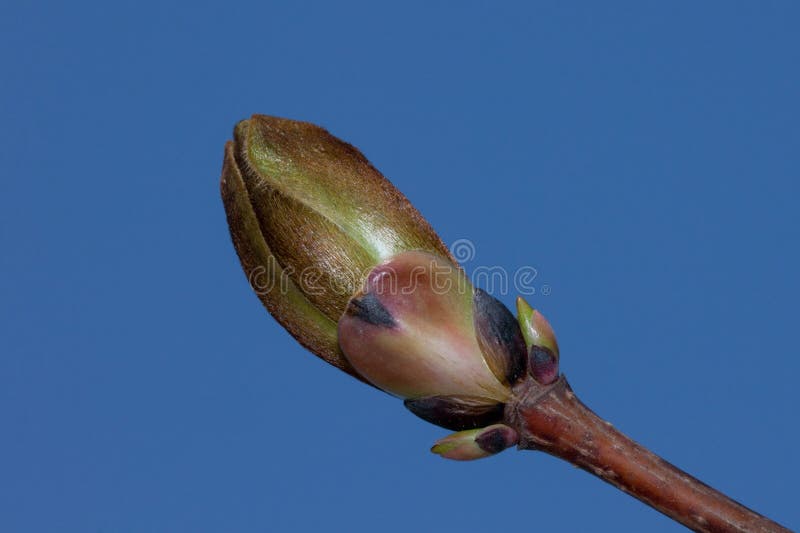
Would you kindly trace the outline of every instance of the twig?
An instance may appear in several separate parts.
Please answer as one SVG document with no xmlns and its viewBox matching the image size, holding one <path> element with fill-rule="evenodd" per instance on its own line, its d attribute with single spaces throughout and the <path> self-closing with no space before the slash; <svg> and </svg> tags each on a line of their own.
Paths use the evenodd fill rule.
<svg viewBox="0 0 800 533">
<path fill-rule="evenodd" d="M 520 437 L 519 448 L 540 450 L 565 460 L 595 475 L 693 530 L 700 532 L 790 532 L 786 528 L 749 509 L 677 468 L 628 438 L 588 408 L 575 396 L 565 378 L 561 377 L 558 381 L 544 389 L 524 381 L 515 391 L 518 402 L 508 407 L 506 414 L 507 423 L 518 430 Z"/>
</svg>

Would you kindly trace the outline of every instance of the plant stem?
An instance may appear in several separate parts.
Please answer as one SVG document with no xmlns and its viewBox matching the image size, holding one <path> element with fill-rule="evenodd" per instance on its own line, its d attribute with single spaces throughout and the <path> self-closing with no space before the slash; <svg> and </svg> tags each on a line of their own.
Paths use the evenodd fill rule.
<svg viewBox="0 0 800 533">
<path fill-rule="evenodd" d="M 508 405 L 505 422 L 518 430 L 520 437 L 519 448 L 540 450 L 565 460 L 595 475 L 693 530 L 700 532 L 790 532 L 786 528 L 747 508 L 677 468 L 628 438 L 585 406 L 573 393 L 564 376 L 546 388 L 527 380 L 516 388 L 517 403 Z"/>
</svg>

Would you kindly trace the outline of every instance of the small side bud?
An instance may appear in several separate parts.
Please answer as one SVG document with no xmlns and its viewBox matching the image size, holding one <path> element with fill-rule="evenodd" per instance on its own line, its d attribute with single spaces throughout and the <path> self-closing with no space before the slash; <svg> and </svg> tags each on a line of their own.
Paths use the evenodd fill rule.
<svg viewBox="0 0 800 533">
<path fill-rule="evenodd" d="M 496 454 L 518 443 L 519 437 L 515 430 L 502 424 L 497 424 L 488 427 L 454 433 L 437 441 L 431 449 L 432 452 L 448 459 L 463 461 L 479 459 Z"/>
<path fill-rule="evenodd" d="M 540 312 L 532 308 L 522 297 L 518 297 L 517 302 L 518 320 L 526 346 L 529 350 L 533 345 L 544 347 L 550 350 L 554 355 L 557 361 L 559 358 L 559 350 L 556 338 L 552 328 L 550 324 Z"/>
<path fill-rule="evenodd" d="M 530 375 L 538 382 L 545 385 L 555 382 L 559 374 L 559 350 L 556 338 L 551 326 L 541 313 L 533 309 L 523 298 L 517 297 L 518 320 L 528 352 L 528 367 Z"/>
</svg>

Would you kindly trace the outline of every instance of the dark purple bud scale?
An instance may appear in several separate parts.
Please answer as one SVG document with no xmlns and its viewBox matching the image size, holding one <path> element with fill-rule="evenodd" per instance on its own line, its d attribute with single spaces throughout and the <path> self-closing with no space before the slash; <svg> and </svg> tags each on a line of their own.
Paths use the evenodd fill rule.
<svg viewBox="0 0 800 533">
<path fill-rule="evenodd" d="M 498 300 L 480 288 L 475 288 L 473 303 L 475 329 L 479 345 L 489 366 L 498 379 L 502 382 L 513 384 L 524 371 L 526 351 L 525 342 L 518 321 L 508 309 Z"/>
<path fill-rule="evenodd" d="M 530 350 L 529 363 L 529 370 L 532 377 L 538 382 L 544 385 L 549 385 L 557 380 L 559 373 L 559 368 L 558 361 L 555 355 L 547 348 L 540 346 L 533 345 Z"/>
<path fill-rule="evenodd" d="M 503 421 L 504 404 L 495 402 L 491 399 L 467 396 L 434 396 L 423 398 L 405 400 L 404 404 L 412 413 L 429 422 L 447 429 L 459 431 L 487 426 Z"/>
<path fill-rule="evenodd" d="M 481 449 L 491 454 L 495 454 L 517 444 L 519 440 L 519 436 L 515 430 L 506 426 L 499 426 L 482 433 L 476 437 L 475 441 Z"/>
<path fill-rule="evenodd" d="M 357 318 L 372 325 L 387 327 L 394 327 L 396 323 L 393 317 L 376 296 L 374 293 L 367 293 L 360 297 L 351 299 L 345 312 L 349 315 Z"/>
</svg>

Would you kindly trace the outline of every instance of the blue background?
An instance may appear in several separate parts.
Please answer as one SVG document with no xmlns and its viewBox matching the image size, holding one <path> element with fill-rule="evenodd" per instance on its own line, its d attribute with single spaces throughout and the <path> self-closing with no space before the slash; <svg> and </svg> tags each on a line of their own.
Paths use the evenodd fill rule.
<svg viewBox="0 0 800 533">
<path fill-rule="evenodd" d="M 246 3 L 166 2 L 7 2 L 0 10 L 0 245 L 0 531 L 13 532 L 495 531 L 510 528 L 534 531 L 682 531 L 670 520 L 591 476 L 544 454 L 512 451 L 470 464 L 445 461 L 427 451 L 446 432 L 412 417 L 398 401 L 360 384 L 305 352 L 269 317 L 249 288 L 230 243 L 217 188 L 223 145 L 236 121 L 257 112 L 313 121 L 359 147 L 418 207 L 448 243 L 463 237 L 475 243 L 477 257 L 464 265 L 536 266 L 539 293 L 531 299 L 554 323 L 562 348 L 562 367 L 582 399 L 622 430 L 696 476 L 790 527 L 800 527 L 797 406 L 800 194 L 800 9 L 796 2 L 647 2 L 502 4 L 277 4 L 263 1 Z"/>
</svg>

